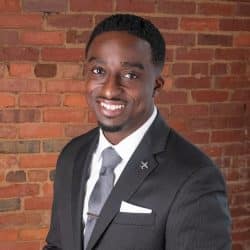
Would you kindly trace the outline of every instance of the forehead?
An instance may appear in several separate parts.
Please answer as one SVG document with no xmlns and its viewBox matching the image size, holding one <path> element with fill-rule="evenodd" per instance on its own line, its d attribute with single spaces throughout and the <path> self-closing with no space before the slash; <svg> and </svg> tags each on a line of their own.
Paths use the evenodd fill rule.
<svg viewBox="0 0 250 250">
<path fill-rule="evenodd" d="M 151 49 L 150 45 L 147 41 L 140 38 L 134 35 L 132 35 L 124 31 L 113 31 L 111 32 L 106 32 L 102 33 L 95 37 L 90 46 L 88 51 L 87 58 L 94 56 L 96 57 L 100 56 L 107 57 L 113 57 L 120 56 L 128 58 L 133 60 L 133 58 L 137 60 L 151 61 L 152 56 L 151 55 Z"/>
</svg>

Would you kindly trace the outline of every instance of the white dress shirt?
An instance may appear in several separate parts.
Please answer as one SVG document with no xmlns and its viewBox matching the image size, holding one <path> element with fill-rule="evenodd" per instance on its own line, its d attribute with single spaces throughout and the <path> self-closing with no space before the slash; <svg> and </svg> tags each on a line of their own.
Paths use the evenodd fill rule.
<svg viewBox="0 0 250 250">
<path fill-rule="evenodd" d="M 120 156 L 122 160 L 114 170 L 115 178 L 114 185 L 115 185 L 124 169 L 126 165 L 147 131 L 153 122 L 157 114 L 157 110 L 155 106 L 153 112 L 147 121 L 140 127 L 131 134 L 122 140 L 122 141 L 115 145 L 111 144 L 105 137 L 102 130 L 100 128 L 99 142 L 96 150 L 93 154 L 90 169 L 90 175 L 86 185 L 86 190 L 84 202 L 83 215 L 83 219 L 85 223 L 87 219 L 88 206 L 88 202 L 92 191 L 96 182 L 97 182 L 102 163 L 102 159 L 101 155 L 103 150 L 108 147 L 112 146 Z"/>
</svg>

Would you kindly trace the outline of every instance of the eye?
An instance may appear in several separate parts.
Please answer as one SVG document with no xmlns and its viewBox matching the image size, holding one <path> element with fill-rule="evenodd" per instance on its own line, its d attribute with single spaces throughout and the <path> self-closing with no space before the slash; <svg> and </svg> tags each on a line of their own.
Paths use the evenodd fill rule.
<svg viewBox="0 0 250 250">
<path fill-rule="evenodd" d="M 96 75 L 98 75 L 105 74 L 105 70 L 101 67 L 99 66 L 97 67 L 93 67 L 91 70 L 92 73 Z"/>
<path fill-rule="evenodd" d="M 123 74 L 123 76 L 121 77 L 131 80 L 133 80 L 138 78 L 138 75 L 137 74 L 132 72 L 130 72 Z"/>
</svg>

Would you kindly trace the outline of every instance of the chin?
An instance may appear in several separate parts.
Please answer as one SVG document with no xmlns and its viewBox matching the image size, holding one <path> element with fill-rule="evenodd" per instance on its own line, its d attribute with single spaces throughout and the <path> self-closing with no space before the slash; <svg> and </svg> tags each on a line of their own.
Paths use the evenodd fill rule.
<svg viewBox="0 0 250 250">
<path fill-rule="evenodd" d="M 118 132 L 122 130 L 123 126 L 121 125 L 112 125 L 114 126 L 110 125 L 106 125 L 100 122 L 98 122 L 99 127 L 104 131 L 107 132 Z"/>
</svg>

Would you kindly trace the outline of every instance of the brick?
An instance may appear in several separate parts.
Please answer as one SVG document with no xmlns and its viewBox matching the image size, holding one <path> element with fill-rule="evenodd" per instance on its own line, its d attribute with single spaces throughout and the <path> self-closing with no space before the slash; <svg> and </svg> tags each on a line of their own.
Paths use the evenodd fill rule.
<svg viewBox="0 0 250 250">
<path fill-rule="evenodd" d="M 55 64 L 36 64 L 35 69 L 34 67 L 34 72 L 36 76 L 37 77 L 48 78 L 55 77 L 57 72 L 57 65 Z"/>
<path fill-rule="evenodd" d="M 0 92 L 0 108 L 4 108 L 11 107 L 15 106 L 16 101 L 15 100 L 15 96 L 7 94 L 1 94 Z"/>
<path fill-rule="evenodd" d="M 77 44 L 82 43 L 86 43 L 88 39 L 90 32 L 88 31 L 73 30 L 69 30 L 68 32 L 67 30 L 66 38 L 66 42 L 68 43 Z"/>
<path fill-rule="evenodd" d="M 39 50 L 36 48 L 31 48 L 25 47 L 27 48 L 15 47 L 8 47 L 4 48 L 0 48 L 0 61 L 19 61 L 17 60 L 24 61 L 37 61 L 39 56 Z M 0 17 L 1 19 L 1 15 Z"/>
<path fill-rule="evenodd" d="M 47 140 L 43 141 L 43 151 L 46 152 L 50 152 L 48 153 L 55 152 L 61 152 L 61 151 L 68 141 L 69 140 L 63 139 L 54 139 L 52 140 Z"/>
<path fill-rule="evenodd" d="M 9 139 L 11 139 L 16 138 L 17 134 L 17 128 L 15 126 L 5 125 L 1 125 L 0 128 L 0 138 Z"/>
<path fill-rule="evenodd" d="M 230 89 L 249 87 L 249 79 L 246 77 L 241 77 L 227 76 L 225 77 L 217 77 L 215 80 L 215 87 L 218 88 L 232 88 Z"/>
<path fill-rule="evenodd" d="M 244 117 L 240 116 L 232 116 L 228 117 L 211 117 L 210 120 L 210 128 L 213 129 L 232 129 L 243 128 L 244 126 Z"/>
<path fill-rule="evenodd" d="M 2 81 L 1 79 L 0 90 L 0 91 L 5 92 L 40 92 L 41 90 L 41 82 L 38 80 L 33 80 L 15 79 L 3 79 Z"/>
<path fill-rule="evenodd" d="M 168 121 L 169 126 L 173 128 L 178 131 L 183 132 L 185 131 L 186 133 L 187 129 L 187 124 L 185 120 L 180 118 L 176 118 L 172 117 L 174 118 L 169 118 Z"/>
<path fill-rule="evenodd" d="M 64 32 L 59 31 L 41 32 L 27 31 L 25 31 L 21 33 L 20 37 L 20 41 L 22 44 L 29 45 L 43 45 L 41 46 L 50 45 L 63 45 L 64 43 L 65 37 Z"/>
<path fill-rule="evenodd" d="M 84 57 L 84 53 L 83 49 L 79 48 L 44 48 L 41 53 L 42 59 L 46 61 L 66 62 L 70 62 L 83 61 Z"/>
<path fill-rule="evenodd" d="M 174 63 L 172 66 L 172 73 L 175 75 L 184 75 L 189 73 L 189 71 L 190 65 L 187 63 Z"/>
<path fill-rule="evenodd" d="M 184 133 L 184 137 L 185 137 L 190 141 L 195 144 L 207 144 L 209 141 L 209 133 L 207 132 L 196 132 L 190 133 L 191 132 L 187 133 Z"/>
<path fill-rule="evenodd" d="M 217 104 L 210 104 L 210 114 L 213 116 L 240 116 L 244 114 L 245 112 L 245 107 L 243 103 L 219 103 Z"/>
<path fill-rule="evenodd" d="M 250 100 L 250 92 L 249 88 L 248 90 L 239 89 L 239 90 L 236 89 L 233 93 L 231 98 L 233 102 L 234 101 L 246 102 Z"/>
<path fill-rule="evenodd" d="M 245 16 L 250 16 L 250 4 L 248 3 L 238 3 L 237 6 L 237 10 L 236 12 L 240 17 Z"/>
<path fill-rule="evenodd" d="M 1 250 L 18 250 L 35 250 L 39 249 L 40 245 L 40 242 L 21 242 L 17 241 L 11 242 L 7 241 L 9 242 L 1 242 L 0 249 Z"/>
<path fill-rule="evenodd" d="M 9 214 L 4 214 L 0 215 L 0 222 L 1 228 L 12 227 L 17 226 L 21 226 L 25 225 L 28 226 L 36 226 L 41 223 L 41 217 L 39 214 L 33 213 L 7 213 Z"/>
<path fill-rule="evenodd" d="M 40 121 L 41 117 L 41 114 L 39 110 L 33 109 L 26 109 L 24 110 L 6 110 L 0 111 L 0 122 L 14 122 L 18 123 L 29 122 L 36 122 Z"/>
<path fill-rule="evenodd" d="M 198 34 L 198 45 L 215 45 L 228 46 L 232 46 L 233 42 L 233 38 L 232 35 L 223 35 L 205 34 Z"/>
<path fill-rule="evenodd" d="M 172 1 L 160 0 L 158 11 L 159 12 L 167 13 L 172 15 L 173 14 L 180 14 L 184 15 L 186 14 L 190 15 L 195 13 L 196 7 L 196 6 L 195 2 L 194 2 Z"/>
<path fill-rule="evenodd" d="M 11 171 L 7 173 L 6 177 L 6 181 L 9 182 L 15 182 L 13 183 L 20 182 L 26 182 L 26 173 L 23 171 L 17 170 L 19 171 Z"/>
<path fill-rule="evenodd" d="M 238 206 L 233 208 L 231 208 L 231 215 L 233 218 L 243 216 L 249 216 L 250 214 L 250 207 L 248 206 Z"/>
<path fill-rule="evenodd" d="M 176 59 L 179 60 L 189 60 L 204 61 L 208 61 L 212 60 L 213 56 L 213 51 L 212 49 L 200 48 L 186 49 L 188 48 L 177 48 L 176 51 Z"/>
<path fill-rule="evenodd" d="M 18 166 L 17 156 L 13 155 L 12 156 L 6 155 L 0 155 L 0 167 L 1 171 L 3 169 L 8 169 L 8 170 L 12 168 L 17 168 Z"/>
<path fill-rule="evenodd" d="M 41 240 L 45 239 L 48 232 L 48 229 L 46 228 L 34 228 L 30 229 L 24 229 L 20 230 L 19 236 L 20 240 L 27 241 L 37 240 Z"/>
<path fill-rule="evenodd" d="M 4 0 L 0 0 L 0 11 L 1 13 L 10 12 L 19 12 L 21 10 L 20 5 L 20 1 L 18 0 L 7 0 L 9 1 Z"/>
<path fill-rule="evenodd" d="M 18 36 L 18 32 L 17 31 L 1 30 L 0 31 L 0 44 L 3 45 L 5 44 L 9 46 L 10 45 L 14 45 L 18 44 L 19 40 Z"/>
<path fill-rule="evenodd" d="M 193 34 L 171 33 L 162 32 L 162 33 L 167 45 L 190 46 L 194 46 L 195 44 L 195 35 Z"/>
<path fill-rule="evenodd" d="M 240 47 L 250 47 L 250 34 L 240 34 L 236 36 L 235 37 L 234 42 L 235 46 Z"/>
<path fill-rule="evenodd" d="M 145 18 L 149 20 L 156 26 L 160 29 L 173 30 L 179 29 L 178 28 L 178 18 L 176 17 L 165 17 L 167 16 L 162 17 L 158 17 L 144 16 Z"/>
<path fill-rule="evenodd" d="M 156 103 L 165 104 L 183 104 L 187 103 L 187 93 L 183 91 L 161 91 L 156 97 Z"/>
<path fill-rule="evenodd" d="M 206 128 L 206 130 L 210 129 L 211 125 L 211 119 L 207 117 L 194 117 L 196 118 L 189 119 L 188 122 L 188 129 L 194 130 L 198 130 L 202 129 L 205 130 Z"/>
<path fill-rule="evenodd" d="M 44 196 L 45 195 L 51 197 L 53 197 L 53 183 L 49 182 L 51 183 L 45 183 L 42 188 Z"/>
<path fill-rule="evenodd" d="M 224 91 L 208 90 L 198 90 L 196 91 L 192 91 L 191 94 L 193 99 L 197 102 L 223 102 L 228 100 L 229 93 L 228 91 Z"/>
<path fill-rule="evenodd" d="M 0 141 L 0 153 L 6 154 L 27 153 L 38 153 L 40 150 L 40 143 L 37 141 Z"/>
<path fill-rule="evenodd" d="M 186 117 L 193 117 L 197 116 L 198 113 L 200 117 L 203 116 L 207 116 L 208 114 L 208 106 L 206 105 L 173 105 L 171 108 L 171 116 Z"/>
<path fill-rule="evenodd" d="M 63 126 L 60 124 L 24 124 L 20 126 L 19 131 L 19 138 L 25 139 L 26 138 L 48 138 L 52 137 L 54 138 L 63 136 Z"/>
<path fill-rule="evenodd" d="M 207 77 L 197 77 L 199 78 L 191 77 L 178 77 L 174 82 L 174 86 L 178 88 L 192 89 L 201 88 L 210 88 L 211 83 L 211 79 Z"/>
<path fill-rule="evenodd" d="M 218 19 L 212 18 L 197 18 L 191 17 L 193 18 L 185 17 L 181 18 L 180 27 L 182 30 L 205 31 L 217 31 L 219 27 L 219 23 Z"/>
<path fill-rule="evenodd" d="M 247 71 L 247 62 L 234 62 L 232 63 L 231 64 L 231 72 L 232 76 L 233 74 L 238 75 L 245 75 Z"/>
<path fill-rule="evenodd" d="M 31 182 L 42 182 L 47 181 L 48 177 L 48 172 L 45 170 L 31 170 L 27 172 L 28 180 Z"/>
<path fill-rule="evenodd" d="M 83 81 L 77 80 L 51 80 L 53 81 L 48 81 L 46 87 L 47 92 L 56 92 L 56 93 L 60 92 L 64 93 L 65 92 L 70 92 L 83 93 L 85 88 L 84 83 Z"/>
<path fill-rule="evenodd" d="M 222 75 L 227 74 L 228 70 L 228 68 L 227 64 L 223 63 L 215 63 L 211 65 L 211 75 Z"/>
<path fill-rule="evenodd" d="M 19 97 L 19 103 L 20 107 L 44 107 L 59 106 L 61 102 L 60 96 L 55 94 L 21 94 Z"/>
<path fill-rule="evenodd" d="M 67 10 L 67 0 L 42 0 L 44 1 L 36 0 L 23 0 L 22 2 L 22 6 L 24 11 L 28 11 L 37 12 L 35 11 L 42 12 L 62 12 Z"/>
<path fill-rule="evenodd" d="M 212 131 L 211 138 L 211 142 L 221 143 L 230 142 L 242 142 L 244 139 L 244 135 L 243 130 L 232 130 L 228 131 Z"/>
<path fill-rule="evenodd" d="M 1 242 L 6 241 L 16 241 L 18 238 L 18 230 L 16 229 L 3 229 L 5 230 L 0 230 L 0 240 Z"/>
<path fill-rule="evenodd" d="M 0 18 L 0 27 L 3 28 L 23 28 L 21 29 L 28 28 L 41 28 L 42 26 L 43 21 L 42 19 L 42 15 L 31 14 L 29 15 L 24 14 L 22 15 L 1 15 Z"/>
<path fill-rule="evenodd" d="M 66 95 L 64 98 L 64 100 L 63 105 L 69 107 L 87 107 L 87 103 L 84 95 L 80 94 L 81 95 L 76 94 L 74 95 Z"/>
<path fill-rule="evenodd" d="M 62 28 L 90 28 L 88 29 L 92 28 L 93 24 L 92 15 L 80 15 L 78 14 L 72 15 L 66 14 L 68 15 L 53 15 L 48 17 L 48 25 L 53 27 Z"/>
<path fill-rule="evenodd" d="M 103 0 L 88 0 L 82 1 L 74 0 L 70 0 L 70 9 L 73 11 L 99 11 L 104 12 L 108 11 L 108 12 L 112 11 L 113 7 L 113 1 L 111 0 L 101 1 Z"/>
<path fill-rule="evenodd" d="M 31 198 L 25 199 L 24 204 L 25 210 L 46 210 L 46 209 L 50 210 L 52 206 L 52 198 L 50 197 L 34 197 L 36 198 Z"/>
<path fill-rule="evenodd" d="M 8 68 L 9 70 L 9 74 L 10 76 L 23 77 L 28 77 L 32 76 L 33 66 L 31 64 L 25 63 L 10 63 Z"/>
<path fill-rule="evenodd" d="M 94 125 L 88 125 L 76 124 L 78 125 L 73 124 L 75 125 L 70 125 L 66 126 L 65 131 L 65 135 L 68 137 L 72 137 L 79 136 L 77 135 L 83 134 L 90 130 L 94 127 L 96 126 Z"/>
<path fill-rule="evenodd" d="M 20 168 L 30 169 L 31 168 L 54 168 L 56 164 L 57 158 L 58 158 L 57 154 L 49 154 L 39 155 L 41 154 L 35 155 L 37 154 L 31 155 L 31 154 L 29 155 L 24 155 L 20 156 Z"/>
<path fill-rule="evenodd" d="M 210 3 L 206 2 L 208 3 L 199 3 L 198 6 L 198 13 L 204 15 L 213 15 L 226 16 L 230 16 L 234 15 L 235 11 L 235 5 L 234 5 L 230 3 L 229 4 L 227 3 Z"/>
<path fill-rule="evenodd" d="M 63 79 L 69 78 L 70 80 L 75 79 L 81 80 L 83 76 L 83 72 L 82 65 L 76 64 L 61 64 L 59 65 L 58 66 L 58 77 L 62 78 Z M 83 82 L 82 84 L 84 84 Z"/>
<path fill-rule="evenodd" d="M 11 211 L 19 210 L 21 206 L 21 202 L 19 198 L 15 198 L 13 199 L 0 199 L 0 212 L 4 212 Z"/>
<path fill-rule="evenodd" d="M 191 74 L 194 75 L 208 75 L 208 63 L 201 63 L 197 62 L 199 63 L 192 63 L 192 67 Z"/>
<path fill-rule="evenodd" d="M 55 109 L 52 109 L 44 111 L 44 121 L 47 122 L 84 122 L 85 112 L 81 110 L 73 110 Z"/>
<path fill-rule="evenodd" d="M 250 54 L 250 50 L 244 49 L 229 48 L 227 49 L 216 49 L 215 52 L 215 59 L 226 60 L 247 60 L 249 58 Z"/>
<path fill-rule="evenodd" d="M 221 31 L 250 31 L 250 19 L 238 19 L 234 18 L 232 19 L 222 19 L 221 18 L 219 27 Z"/>
<path fill-rule="evenodd" d="M 154 12 L 155 6 L 155 2 L 153 1 L 134 0 L 125 1 L 121 0 L 117 0 L 116 3 L 116 11 L 136 12 L 147 12 L 151 13 Z"/>
<path fill-rule="evenodd" d="M 250 229 L 248 229 L 246 230 L 237 232 L 233 232 L 232 235 L 232 240 L 235 241 L 248 241 L 249 239 Z M 239 202 L 244 201 L 245 203 L 249 202 L 249 201 L 248 197 L 244 197 L 243 194 L 241 197 L 240 195 L 238 199 L 237 199 Z"/>
<path fill-rule="evenodd" d="M 39 194 L 39 185 L 37 184 L 12 184 L 14 185 L 2 186 L 0 189 L 0 197 L 3 198 L 19 197 L 23 197 L 28 196 L 35 195 Z"/>
</svg>

